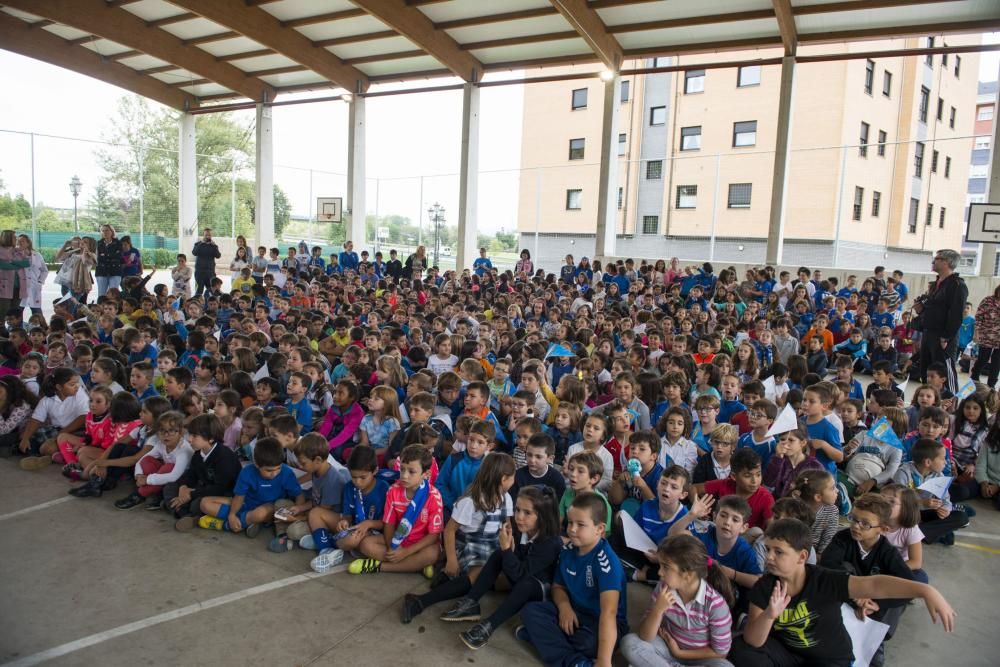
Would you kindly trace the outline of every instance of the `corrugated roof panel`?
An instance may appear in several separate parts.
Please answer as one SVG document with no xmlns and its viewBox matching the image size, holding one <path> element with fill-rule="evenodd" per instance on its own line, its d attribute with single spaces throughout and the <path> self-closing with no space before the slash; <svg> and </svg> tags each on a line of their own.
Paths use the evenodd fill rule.
<svg viewBox="0 0 1000 667">
<path fill-rule="evenodd" d="M 182 22 L 166 25 L 161 27 L 162 30 L 166 31 L 183 40 L 194 39 L 210 35 L 229 32 L 229 29 L 214 22 L 203 18 L 199 17 Z"/>
<path fill-rule="evenodd" d="M 347 0 L 282 0 L 284 1 L 264 4 L 260 8 L 282 21 L 314 16 L 327 13 L 355 9 L 355 5 Z"/>
<path fill-rule="evenodd" d="M 995 14 L 1000 5 L 996 1 L 987 3 L 967 2 L 948 2 L 936 4 L 914 4 L 905 8 L 905 20 L 901 20 L 901 8 L 866 9 L 795 16 L 797 28 L 801 34 L 820 32 L 883 28 L 900 25 L 927 25 L 929 35 L 933 33 L 933 24 L 980 20 L 991 13 Z"/>
<path fill-rule="evenodd" d="M 43 29 L 67 40 L 73 40 L 89 36 L 89 33 L 72 27 L 59 24 L 55 24 L 44 27 Z"/>
<path fill-rule="evenodd" d="M 168 84 L 177 84 L 182 82 L 198 80 L 204 78 L 187 70 L 181 69 L 177 69 L 155 73 L 148 75 Z"/>
<path fill-rule="evenodd" d="M 137 70 L 143 70 L 158 67 L 169 64 L 162 60 L 148 55 L 142 54 L 130 58 L 126 58 L 119 61 L 120 63 Z"/>
<path fill-rule="evenodd" d="M 574 31 L 561 15 L 556 15 L 496 23 L 450 29 L 445 31 L 461 44 L 495 39 L 552 33 Z"/>
<path fill-rule="evenodd" d="M 217 57 L 248 52 L 258 51 L 266 48 L 256 41 L 241 36 L 225 40 L 200 44 L 198 47 Z"/>
<path fill-rule="evenodd" d="M 129 3 L 122 6 L 122 9 L 146 21 L 153 21 L 186 13 L 188 11 L 163 0 L 142 0 L 139 2 Z"/>
<path fill-rule="evenodd" d="M 546 0 L 504 0 L 500 2 L 489 2 L 482 0 L 452 0 L 448 2 L 434 3 L 422 6 L 418 9 L 436 23 L 467 18 L 546 7 L 551 7 L 551 3 Z"/>
<path fill-rule="evenodd" d="M 238 60 L 231 61 L 231 64 L 244 71 L 249 72 L 272 69 L 296 65 L 299 64 L 283 55 L 274 54 Z"/>
<path fill-rule="evenodd" d="M 304 71 L 262 76 L 259 78 L 276 87 L 325 82 L 329 81 L 311 71 Z"/>
<path fill-rule="evenodd" d="M 702 0 L 661 0 L 657 2 L 651 2 L 598 9 L 597 12 L 606 25 L 615 25 L 664 20 L 715 14 L 725 14 L 756 10 L 773 10 L 772 0 L 728 0 L 724 2 L 706 2 Z"/>
<path fill-rule="evenodd" d="M 356 17 L 294 28 L 313 41 L 343 37 L 383 31 L 388 29 L 386 25 L 377 19 L 368 15 Z"/>
<path fill-rule="evenodd" d="M 188 92 L 197 97 L 233 92 L 229 89 L 223 86 L 213 83 L 208 83 L 199 85 L 182 87 L 181 90 Z"/>
<path fill-rule="evenodd" d="M 590 54 L 592 53 L 586 43 L 582 38 L 559 41 L 478 49 L 471 51 L 482 63 L 489 64 L 552 57 L 556 56 Z"/>
<path fill-rule="evenodd" d="M 430 56 L 417 57 L 397 60 L 388 60 L 354 65 L 368 76 L 375 76 L 401 74 L 438 69 L 442 67 L 440 62 Z"/>
<path fill-rule="evenodd" d="M 418 47 L 405 37 L 398 36 L 380 40 L 339 45 L 326 48 L 342 59 L 363 57 L 367 56 L 416 50 Z"/>
<path fill-rule="evenodd" d="M 757 20 L 705 25 L 626 33 L 619 33 L 615 35 L 624 49 L 665 47 L 669 53 L 669 45 L 696 44 L 775 36 L 780 35 L 776 21 L 769 19 Z"/>
<path fill-rule="evenodd" d="M 109 56 L 134 50 L 131 48 L 106 39 L 99 39 L 95 41 L 82 44 L 83 47 L 105 56 Z"/>
</svg>

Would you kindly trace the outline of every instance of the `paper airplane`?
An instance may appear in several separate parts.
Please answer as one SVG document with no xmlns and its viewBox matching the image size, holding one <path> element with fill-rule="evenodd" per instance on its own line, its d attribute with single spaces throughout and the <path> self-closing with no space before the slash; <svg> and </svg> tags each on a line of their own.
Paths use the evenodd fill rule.
<svg viewBox="0 0 1000 667">
<path fill-rule="evenodd" d="M 786 404 L 782 411 L 778 415 L 767 433 L 768 437 L 778 436 L 783 433 L 794 430 L 798 428 L 798 421 L 796 413 L 791 404 Z"/>
<path fill-rule="evenodd" d="M 889 629 L 889 625 L 867 618 L 859 621 L 852 606 L 845 603 L 841 607 L 843 624 L 851 639 L 854 656 L 853 667 L 868 667 Z"/>
<path fill-rule="evenodd" d="M 642 552 L 655 551 L 658 547 L 649 537 L 634 519 L 631 515 L 624 511 L 618 512 L 622 523 L 625 542 L 628 547 Z"/>
<path fill-rule="evenodd" d="M 901 441 L 892 428 L 891 425 L 885 417 L 880 417 L 872 426 L 867 433 L 872 438 L 901 450 L 903 446 Z"/>
<path fill-rule="evenodd" d="M 953 479 L 952 477 L 936 477 L 924 481 L 917 489 L 928 493 L 942 500 L 947 491 Z"/>
<path fill-rule="evenodd" d="M 574 357 L 575 353 L 573 352 L 564 345 L 559 343 L 554 343 L 549 346 L 545 356 L 546 359 L 553 357 Z"/>
</svg>

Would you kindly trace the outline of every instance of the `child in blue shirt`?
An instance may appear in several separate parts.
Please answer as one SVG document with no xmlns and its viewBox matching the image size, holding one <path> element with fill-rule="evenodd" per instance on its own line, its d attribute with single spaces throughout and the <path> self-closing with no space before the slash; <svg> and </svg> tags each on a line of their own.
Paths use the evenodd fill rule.
<svg viewBox="0 0 1000 667">
<path fill-rule="evenodd" d="M 302 372 L 292 372 L 287 382 L 286 391 L 288 398 L 286 404 L 289 414 L 295 418 L 300 427 L 300 434 L 308 433 L 313 430 L 313 411 L 308 396 L 308 392 L 312 384 L 309 376 Z"/>
<path fill-rule="evenodd" d="M 806 427 L 816 458 L 831 475 L 836 475 L 836 464 L 844 459 L 843 448 L 839 432 L 833 424 L 825 418 L 824 413 L 831 405 L 832 399 L 829 389 L 820 383 L 806 388 L 803 394 L 802 407 L 806 423 Z"/>
<path fill-rule="evenodd" d="M 441 494 L 447 522 L 452 506 L 463 494 L 476 475 L 484 457 L 495 445 L 495 426 L 490 422 L 482 420 L 474 423 L 469 432 L 465 451 L 450 455 L 440 470 L 435 485 Z"/>
<path fill-rule="evenodd" d="M 603 537 L 607 521 L 605 501 L 595 493 L 582 493 L 574 499 L 567 513 L 569 543 L 563 548 L 552 586 L 552 601 L 528 603 L 521 611 L 523 624 L 515 630 L 515 636 L 533 644 L 545 665 L 610 664 L 618 640 L 628 632 L 624 572 L 617 556 Z M 576 627 L 570 635 L 561 629 L 575 622 Z"/>
<path fill-rule="evenodd" d="M 777 415 L 777 406 L 769 400 L 762 399 L 754 402 L 748 414 L 751 431 L 741 436 L 737 444 L 737 449 L 748 447 L 754 450 L 760 456 L 762 468 L 766 468 L 768 462 L 775 451 L 777 444 L 777 438 L 768 433 Z"/>
<path fill-rule="evenodd" d="M 661 445 L 660 436 L 651 430 L 635 432 L 629 439 L 629 457 L 628 464 L 619 478 L 612 483 L 609 494 L 609 499 L 614 506 L 633 515 L 643 501 L 655 499 L 657 485 L 664 469 L 658 462 Z"/>
<path fill-rule="evenodd" d="M 236 481 L 233 498 L 219 497 L 206 497 L 201 500 L 201 509 L 205 514 L 199 520 L 199 526 L 206 529 L 245 532 L 248 537 L 256 537 L 262 525 L 272 522 L 275 508 L 274 503 L 283 498 L 293 499 L 295 505 L 304 505 L 305 497 L 292 469 L 282 463 L 286 454 L 276 438 L 262 438 L 257 441 L 253 454 L 253 464 L 245 466 Z"/>
</svg>

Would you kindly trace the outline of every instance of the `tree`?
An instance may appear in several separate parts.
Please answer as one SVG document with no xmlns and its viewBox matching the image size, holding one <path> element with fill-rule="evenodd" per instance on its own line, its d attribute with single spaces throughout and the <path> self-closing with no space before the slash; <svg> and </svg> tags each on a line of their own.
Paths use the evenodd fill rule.
<svg viewBox="0 0 1000 667">
<path fill-rule="evenodd" d="M 79 216 L 81 224 L 81 230 L 98 231 L 102 225 L 109 224 L 116 229 L 124 225 L 126 209 L 122 201 L 114 198 L 108 190 L 106 183 L 102 181 L 95 188 L 88 202 L 86 212 Z"/>
</svg>

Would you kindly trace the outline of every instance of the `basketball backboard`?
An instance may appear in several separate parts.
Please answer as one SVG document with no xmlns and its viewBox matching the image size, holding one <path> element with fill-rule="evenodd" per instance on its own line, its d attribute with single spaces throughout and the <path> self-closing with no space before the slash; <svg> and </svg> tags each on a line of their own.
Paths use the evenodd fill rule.
<svg viewBox="0 0 1000 667">
<path fill-rule="evenodd" d="M 969 221 L 966 238 L 969 243 L 1000 243 L 1000 204 L 984 203 L 974 203 L 969 205 Z"/>
<path fill-rule="evenodd" d="M 317 222 L 333 222 L 337 223 L 342 222 L 342 197 L 319 197 L 317 200 Z"/>
</svg>

